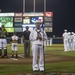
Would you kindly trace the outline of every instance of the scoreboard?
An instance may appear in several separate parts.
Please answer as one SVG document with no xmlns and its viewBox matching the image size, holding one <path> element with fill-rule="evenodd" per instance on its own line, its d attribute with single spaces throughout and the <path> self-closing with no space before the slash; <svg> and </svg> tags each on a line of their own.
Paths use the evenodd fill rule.
<svg viewBox="0 0 75 75">
<path fill-rule="evenodd" d="M 10 33 L 15 32 L 22 32 L 26 30 L 26 26 L 29 26 L 29 30 L 32 31 L 35 27 L 35 22 L 38 20 L 40 20 L 42 24 L 41 23 L 41 27 L 44 27 L 45 31 L 48 32 L 52 32 L 53 30 L 53 12 L 43 12 L 45 13 L 41 12 L 42 13 L 23 13 L 25 14 L 21 13 L 0 13 L 0 28 L 2 24 L 4 25 L 6 30 Z"/>
<path fill-rule="evenodd" d="M 31 31 L 35 28 L 35 24 L 36 20 L 40 20 L 43 24 L 43 13 L 24 13 L 23 16 L 23 23 L 22 28 L 23 26 L 23 32 L 26 28 L 26 26 L 29 26 L 29 30 Z"/>
<path fill-rule="evenodd" d="M 23 15 L 22 13 L 15 13 L 14 16 L 14 31 L 17 32 L 23 32 L 22 23 L 23 25 L 23 17 L 22 19 Z"/>
<path fill-rule="evenodd" d="M 13 22 L 14 23 L 13 21 L 14 17 L 14 13 L 0 13 L 0 28 L 2 24 L 6 27 L 4 28 L 9 32 L 14 32 Z"/>
<path fill-rule="evenodd" d="M 44 30 L 47 32 L 52 32 L 53 30 L 53 12 L 44 12 Z"/>
</svg>

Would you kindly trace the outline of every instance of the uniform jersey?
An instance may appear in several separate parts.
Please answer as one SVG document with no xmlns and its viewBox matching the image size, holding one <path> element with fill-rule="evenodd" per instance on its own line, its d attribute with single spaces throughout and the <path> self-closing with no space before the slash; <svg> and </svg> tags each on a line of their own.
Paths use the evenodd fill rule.
<svg viewBox="0 0 75 75">
<path fill-rule="evenodd" d="M 73 36 L 73 42 L 75 42 L 75 33 Z"/>
<path fill-rule="evenodd" d="M 46 31 L 34 29 L 30 34 L 30 40 L 34 41 L 33 42 L 33 44 L 43 44 L 43 41 L 46 40 L 47 40 L 47 36 L 45 32 Z M 42 38 L 42 40 L 37 39 L 37 36 L 41 36 Z"/>
<path fill-rule="evenodd" d="M 18 36 L 14 35 L 11 37 L 11 42 L 14 43 L 18 43 Z"/>
<path fill-rule="evenodd" d="M 64 37 L 64 39 L 68 39 L 68 33 L 66 31 L 65 34 L 64 32 L 62 36 Z"/>
<path fill-rule="evenodd" d="M 73 37 L 74 39 L 73 35 L 68 35 L 68 42 L 73 42 Z"/>
<path fill-rule="evenodd" d="M 7 37 L 7 33 L 6 29 L 4 29 L 2 30 L 1 28 L 0 33 L 0 38 L 6 38 Z"/>
</svg>

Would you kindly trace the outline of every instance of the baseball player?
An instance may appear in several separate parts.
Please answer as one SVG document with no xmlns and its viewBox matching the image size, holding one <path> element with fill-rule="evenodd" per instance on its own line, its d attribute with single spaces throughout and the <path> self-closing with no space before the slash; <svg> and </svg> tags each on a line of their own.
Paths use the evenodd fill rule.
<svg viewBox="0 0 75 75">
<path fill-rule="evenodd" d="M 33 56 L 33 63 L 32 68 L 33 66 L 33 71 L 39 71 L 37 70 L 44 71 L 44 48 L 43 50 L 44 46 L 43 44 L 45 39 L 46 40 L 47 40 L 47 36 L 44 30 L 41 30 L 40 25 L 41 24 L 39 20 L 37 21 L 36 22 L 36 27 L 30 34 L 30 40 L 33 41 L 32 46 L 32 50 L 33 54 L 32 52 Z M 38 61 L 38 57 L 37 59 L 38 55 L 39 54 L 39 64 Z M 39 52 L 40 53 L 38 53 L 38 52 Z"/>
<path fill-rule="evenodd" d="M 72 32 L 69 32 L 68 37 L 68 41 L 69 47 L 69 51 L 72 51 L 73 49 L 73 36 Z"/>
<path fill-rule="evenodd" d="M 6 38 L 7 36 L 7 32 L 3 24 L 0 29 L 0 56 L 1 58 L 6 57 L 7 57 L 7 42 Z M 2 56 L 2 49 L 4 49 L 4 54 Z"/>
<path fill-rule="evenodd" d="M 68 35 L 67 30 L 64 30 L 64 32 L 62 36 L 63 36 L 64 47 L 64 51 L 68 51 Z"/>
<path fill-rule="evenodd" d="M 12 38 L 11 36 L 11 42 L 12 54 L 12 59 L 14 56 L 14 51 L 16 55 L 16 59 L 18 56 L 18 37 L 14 31 Z"/>
<path fill-rule="evenodd" d="M 73 33 L 73 49 L 75 52 L 75 33 Z"/>
</svg>

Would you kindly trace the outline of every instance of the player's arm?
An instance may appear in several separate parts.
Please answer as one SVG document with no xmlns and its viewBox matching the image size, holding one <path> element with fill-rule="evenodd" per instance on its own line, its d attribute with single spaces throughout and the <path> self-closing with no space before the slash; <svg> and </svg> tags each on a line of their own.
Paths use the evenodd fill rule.
<svg viewBox="0 0 75 75">
<path fill-rule="evenodd" d="M 12 36 L 10 39 L 10 47 L 12 44 Z"/>
<path fill-rule="evenodd" d="M 8 35 L 8 33 L 6 29 L 5 28 L 5 32 L 6 38 Z"/>
<path fill-rule="evenodd" d="M 24 44 L 24 39 L 25 39 L 23 34 L 22 36 L 22 40 Z"/>
<path fill-rule="evenodd" d="M 44 40 L 47 40 L 47 35 L 45 31 L 44 32 Z"/>
<path fill-rule="evenodd" d="M 19 43 L 19 37 L 17 35 L 17 43 Z"/>
<path fill-rule="evenodd" d="M 22 40 L 24 44 L 25 37 L 24 36 L 25 34 L 25 30 L 22 35 Z"/>
<path fill-rule="evenodd" d="M 33 41 L 33 34 L 34 36 L 33 32 L 34 31 L 32 31 L 29 36 L 30 41 Z"/>
<path fill-rule="evenodd" d="M 64 33 L 62 36 L 63 44 L 64 42 Z"/>
<path fill-rule="evenodd" d="M 35 39 L 39 40 L 37 39 L 42 40 L 42 36 L 37 36 L 38 37 Z"/>
</svg>

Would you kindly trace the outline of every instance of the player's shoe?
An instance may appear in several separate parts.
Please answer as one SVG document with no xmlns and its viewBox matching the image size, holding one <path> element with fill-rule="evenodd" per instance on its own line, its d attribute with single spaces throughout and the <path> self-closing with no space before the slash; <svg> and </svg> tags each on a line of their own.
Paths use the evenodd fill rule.
<svg viewBox="0 0 75 75">
<path fill-rule="evenodd" d="M 6 55 L 2 55 L 1 58 L 4 58 L 5 56 Z"/>
<path fill-rule="evenodd" d="M 8 56 L 3 56 L 6 58 L 8 58 Z"/>
<path fill-rule="evenodd" d="M 12 55 L 12 58 L 14 58 L 14 55 Z"/>
</svg>

